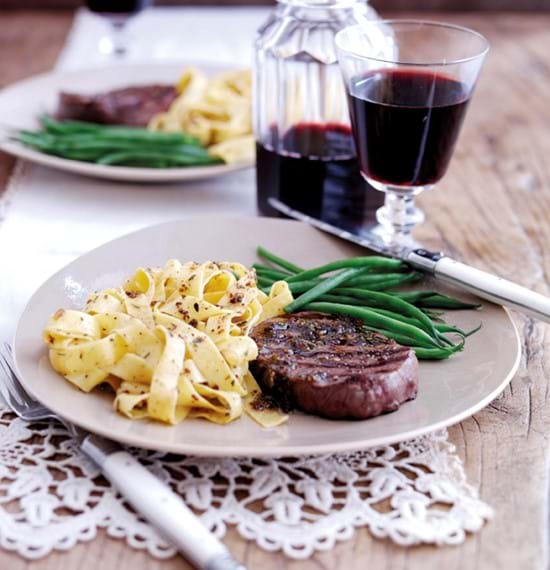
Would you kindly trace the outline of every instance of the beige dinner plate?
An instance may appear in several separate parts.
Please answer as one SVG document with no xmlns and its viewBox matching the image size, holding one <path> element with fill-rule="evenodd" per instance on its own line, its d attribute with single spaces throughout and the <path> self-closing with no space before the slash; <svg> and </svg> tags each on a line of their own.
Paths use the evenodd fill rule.
<svg viewBox="0 0 550 570">
<path fill-rule="evenodd" d="M 14 345 L 16 364 L 25 387 L 46 406 L 81 427 L 127 444 L 164 451 L 211 456 L 274 456 L 346 451 L 407 439 L 460 421 L 487 405 L 504 389 L 517 369 L 520 357 L 520 345 L 517 332 L 507 312 L 501 306 L 485 303 L 482 310 L 448 312 L 446 319 L 468 330 L 482 322 L 483 328 L 467 341 L 465 350 L 446 361 L 421 362 L 418 397 L 395 412 L 363 421 L 332 421 L 296 412 L 291 415 L 287 424 L 273 429 L 264 429 L 245 416 L 228 425 L 222 426 L 200 419 L 186 420 L 173 427 L 150 421 L 131 421 L 116 413 L 112 406 L 113 396 L 100 391 L 88 394 L 82 393 L 51 368 L 41 334 L 49 315 L 59 308 L 79 308 L 89 292 L 120 284 L 140 266 L 162 265 L 167 259 L 194 260 L 230 260 L 250 264 L 256 259 L 255 250 L 258 243 L 301 265 L 312 266 L 347 256 L 364 254 L 364 250 L 322 233 L 302 223 L 276 219 L 215 216 L 202 216 L 149 227 L 110 242 L 80 257 L 46 281 L 31 298 L 19 322 Z M 424 284 L 432 289 L 435 283 Z"/>
<path fill-rule="evenodd" d="M 149 64 L 127 64 L 105 67 L 99 67 L 67 72 L 56 71 L 35 76 L 6 87 L 0 93 L 0 149 L 15 156 L 46 166 L 73 173 L 100 178 L 133 182 L 170 182 L 202 179 L 219 176 L 251 167 L 255 164 L 251 161 L 220 165 L 179 168 L 148 168 L 121 166 L 109 166 L 80 161 L 66 159 L 39 152 L 6 137 L 14 130 L 39 128 L 39 116 L 45 113 L 51 114 L 55 112 L 59 92 L 63 90 L 79 93 L 92 94 L 123 87 L 155 83 L 175 84 L 185 68 L 192 66 L 199 68 L 209 75 L 235 68 L 233 67 L 207 63 L 184 63 L 170 64 L 153 63 Z"/>
</svg>

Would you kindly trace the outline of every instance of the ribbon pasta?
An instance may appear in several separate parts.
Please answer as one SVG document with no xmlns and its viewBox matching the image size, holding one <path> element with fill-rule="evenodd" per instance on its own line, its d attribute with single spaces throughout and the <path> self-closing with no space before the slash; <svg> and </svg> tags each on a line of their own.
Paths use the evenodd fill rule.
<svg viewBox="0 0 550 570">
<path fill-rule="evenodd" d="M 251 75 L 249 70 L 230 71 L 218 74 L 210 78 L 196 68 L 187 68 L 183 73 L 177 85 L 178 96 L 167 111 L 155 115 L 148 124 L 149 129 L 166 132 L 185 132 L 198 138 L 209 150 L 210 154 L 220 157 L 228 164 L 243 161 L 254 160 L 255 142 L 252 134 Z"/>
<path fill-rule="evenodd" d="M 286 421 L 286 416 L 274 410 L 257 411 L 251 404 L 251 394 L 260 390 L 248 369 L 249 362 L 257 357 L 257 345 L 248 335 L 251 329 L 262 320 L 281 314 L 293 297 L 286 282 L 275 282 L 268 296 L 257 287 L 255 272 L 238 263 L 218 262 L 194 263 L 169 260 L 163 268 L 140 268 L 122 287 L 106 289 L 89 296 L 83 310 L 61 309 L 51 316 L 43 333 L 53 368 L 81 390 L 89 392 L 101 384 L 109 384 L 115 392 L 114 408 L 130 419 L 150 418 L 173 425 L 187 418 L 202 418 L 222 424 L 235 420 L 245 411 L 266 428 Z"/>
</svg>

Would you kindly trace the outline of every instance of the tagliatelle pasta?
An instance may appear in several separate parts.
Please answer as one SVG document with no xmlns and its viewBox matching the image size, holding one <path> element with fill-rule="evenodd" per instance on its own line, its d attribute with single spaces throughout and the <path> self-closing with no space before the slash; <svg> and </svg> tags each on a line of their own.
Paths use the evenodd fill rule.
<svg viewBox="0 0 550 570">
<path fill-rule="evenodd" d="M 210 154 L 221 158 L 227 163 L 254 160 L 255 145 L 252 133 L 251 102 L 251 72 L 247 70 L 223 72 L 210 78 L 197 69 L 188 67 L 183 73 L 177 85 L 179 95 L 167 111 L 154 116 L 147 127 L 153 130 L 168 132 L 185 132 L 198 138 L 204 145 L 208 146 Z"/>
<path fill-rule="evenodd" d="M 273 426 L 285 421 L 286 416 L 276 410 L 256 410 L 251 399 L 259 389 L 247 366 L 257 356 L 257 346 L 248 334 L 255 325 L 265 319 L 282 313 L 285 306 L 293 300 L 286 282 L 275 282 L 268 296 L 257 287 L 255 272 L 238 263 L 218 262 L 194 263 L 169 260 L 163 268 L 140 268 L 122 287 L 106 289 L 90 295 L 83 310 L 61 309 L 51 316 L 43 333 L 52 366 L 70 382 L 87 393 L 100 385 L 109 384 L 115 392 L 114 407 L 122 414 L 132 419 L 149 418 L 175 425 L 186 418 L 203 418 L 221 424 L 230 422 L 246 411 L 263 426 Z"/>
</svg>

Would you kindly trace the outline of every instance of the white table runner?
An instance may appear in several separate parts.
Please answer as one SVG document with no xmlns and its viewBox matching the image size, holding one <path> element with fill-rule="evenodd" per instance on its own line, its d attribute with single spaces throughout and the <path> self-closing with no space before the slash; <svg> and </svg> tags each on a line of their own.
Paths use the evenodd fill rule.
<svg viewBox="0 0 550 570">
<path fill-rule="evenodd" d="M 0 280 L 0 295 L 4 308 L 0 315 L 0 338 L 11 338 L 16 320 L 29 296 L 51 274 L 82 253 L 116 237 L 151 224 L 207 212 L 255 214 L 255 183 L 252 169 L 216 179 L 189 183 L 136 185 L 89 179 L 30 164 L 22 164 L 17 169 L 0 206 L 0 215 L 5 219 L 0 227 L 0 267 L 14 278 Z M 137 45 L 127 60 L 134 62 L 161 61 L 222 61 L 249 66 L 254 33 L 269 12 L 266 8 L 246 9 L 234 8 L 172 9 L 167 8 L 147 11 L 131 22 L 129 32 Z M 99 18 L 83 10 L 79 13 L 56 68 L 64 70 L 89 67 L 109 63 L 98 51 L 98 42 L 105 30 L 105 23 Z"/>
<path fill-rule="evenodd" d="M 376 448 L 352 454 L 289 460 L 212 460 L 192 458 L 164 458 L 160 453 L 135 452 L 159 476 L 171 484 L 219 536 L 223 536 L 227 524 L 235 525 L 239 533 L 268 551 L 281 550 L 292 558 L 305 558 L 351 537 L 357 526 L 367 526 L 375 536 L 388 538 L 399 544 L 459 544 L 468 532 L 476 532 L 491 515 L 491 509 L 478 499 L 476 491 L 467 484 L 461 463 L 444 431 L 394 446 Z M 121 184 L 79 177 L 20 162 L 0 205 L 0 266 L 3 270 L 0 282 L 0 339 L 10 339 L 24 303 L 45 278 L 82 253 L 120 235 L 151 224 L 206 212 L 255 214 L 255 183 L 252 169 L 211 181 L 164 185 Z M 67 550 L 80 541 L 93 539 L 99 527 L 135 548 L 147 549 L 155 557 L 171 556 L 175 550 L 124 506 L 122 499 L 98 480 L 97 470 L 79 452 L 64 429 L 57 425 L 27 425 L 0 409 L 0 545 L 33 559 L 55 550 Z M 266 9 L 207 8 L 203 9 L 157 9 L 138 16 L 130 29 L 139 46 L 131 57 L 135 61 L 165 60 L 223 61 L 248 64 L 254 32 L 267 15 Z M 105 64 L 96 49 L 104 25 L 95 17 L 80 11 L 57 67 L 63 70 Z M 191 464 L 198 475 L 189 473 Z"/>
</svg>

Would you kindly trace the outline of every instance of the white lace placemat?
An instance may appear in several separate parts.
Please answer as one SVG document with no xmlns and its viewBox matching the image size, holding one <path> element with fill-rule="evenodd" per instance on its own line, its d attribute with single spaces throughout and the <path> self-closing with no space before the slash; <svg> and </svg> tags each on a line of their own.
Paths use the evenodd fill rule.
<svg viewBox="0 0 550 570">
<path fill-rule="evenodd" d="M 461 463 L 444 431 L 397 445 L 343 455 L 273 460 L 185 458 L 135 450 L 136 455 L 160 477 L 172 485 L 215 533 L 222 537 L 228 525 L 234 525 L 240 535 L 269 551 L 281 551 L 293 558 L 306 558 L 316 551 L 330 549 L 337 541 L 349 539 L 357 527 L 367 526 L 373 535 L 404 545 L 423 543 L 456 544 L 464 540 L 466 532 L 476 532 L 491 515 L 491 509 L 478 499 L 476 491 L 467 484 Z M 149 224 L 208 211 L 254 213 L 253 172 L 246 172 L 212 182 L 139 188 L 82 178 L 32 165 L 19 165 L 0 207 L 0 242 L 18 247 L 0 247 L 0 265 L 10 269 L 0 283 L 0 338 L 9 339 L 26 299 L 45 277 L 83 252 L 107 240 Z M 126 507 L 123 500 L 107 485 L 94 466 L 82 456 L 62 426 L 44 423 L 27 425 L 0 408 L 0 546 L 30 558 L 38 558 L 54 550 L 68 550 L 79 542 L 93 540 L 99 528 L 158 558 L 170 557 L 175 551 L 144 521 Z M 147 59 L 189 59 L 199 52 L 205 58 L 247 62 L 253 31 L 266 16 L 265 9 L 209 8 L 153 11 L 138 17 L 133 28 Z M 81 12 L 57 67 L 67 69 L 94 63 L 93 54 L 101 30 L 97 20 Z M 140 200 L 128 200 L 130 192 Z"/>
<path fill-rule="evenodd" d="M 349 454 L 277 459 L 215 459 L 175 456 L 141 450 L 131 450 L 156 475 L 169 484 L 219 537 L 224 537 L 227 525 L 234 526 L 242 537 L 269 551 L 282 551 L 290 558 L 303 559 L 318 551 L 331 549 L 336 542 L 351 539 L 356 528 L 366 526 L 375 537 L 390 539 L 403 546 L 424 543 L 445 545 L 462 543 L 467 532 L 476 532 L 492 514 L 492 510 L 479 499 L 476 492 L 466 481 L 462 465 L 444 430 L 393 446 L 381 446 Z M 170 558 L 176 551 L 156 531 L 126 506 L 123 499 L 103 479 L 94 465 L 82 455 L 64 428 L 56 423 L 26 424 L 1 408 L 0 416 L 0 545 L 27 558 L 39 558 L 54 550 L 68 550 L 78 542 L 93 540 L 99 528 L 105 528 L 109 536 L 125 540 L 133 548 L 144 549 L 157 558 Z"/>
</svg>

